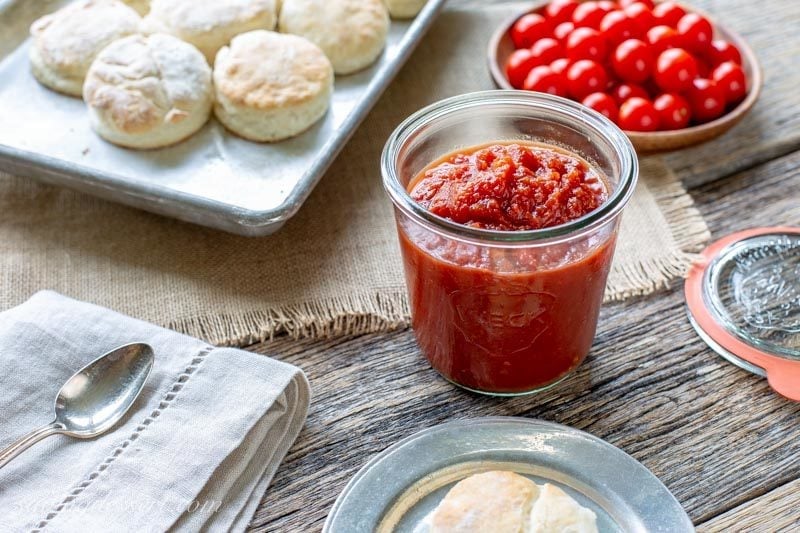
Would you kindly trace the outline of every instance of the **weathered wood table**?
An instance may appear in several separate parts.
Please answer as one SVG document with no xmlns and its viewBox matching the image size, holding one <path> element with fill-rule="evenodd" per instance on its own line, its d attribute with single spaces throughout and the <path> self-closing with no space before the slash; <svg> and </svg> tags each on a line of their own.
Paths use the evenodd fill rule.
<svg viewBox="0 0 800 533">
<path fill-rule="evenodd" d="M 446 383 L 429 367 L 417 348 L 411 331 L 327 340 L 281 339 L 249 348 L 300 366 L 309 375 L 314 395 L 307 424 L 279 471 L 251 525 L 257 531 L 319 531 L 333 502 L 350 478 L 375 454 L 412 433 L 447 420 L 494 415 L 511 415 L 550 420 L 587 431 L 630 453 L 658 476 L 675 495 L 701 531 L 797 531 L 800 527 L 800 406 L 775 395 L 765 381 L 725 362 L 702 342 L 687 321 L 681 282 L 668 291 L 603 307 L 596 342 L 588 359 L 574 375 L 551 391 L 517 399 L 491 399 L 468 394 Z M 768 225 L 800 226 L 800 1 L 780 0 L 764 3 L 748 0 L 692 0 L 746 37 L 763 63 L 766 82 L 761 100 L 745 121 L 721 139 L 665 157 L 671 168 L 684 179 L 716 239 L 739 229 Z M 451 12 L 486 2 L 452 1 L 436 24 L 447 24 Z"/>
</svg>

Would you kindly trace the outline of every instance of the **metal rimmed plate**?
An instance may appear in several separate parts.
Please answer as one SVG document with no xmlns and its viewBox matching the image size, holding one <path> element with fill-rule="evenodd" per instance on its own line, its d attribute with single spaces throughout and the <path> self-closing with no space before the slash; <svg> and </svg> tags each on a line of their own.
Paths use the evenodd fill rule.
<svg viewBox="0 0 800 533">
<path fill-rule="evenodd" d="M 563 488 L 580 503 L 596 512 L 599 531 L 650 532 L 692 532 L 694 528 L 688 516 L 666 487 L 640 463 L 617 448 L 585 432 L 550 422 L 512 417 L 490 417 L 450 422 L 424 430 L 392 446 L 374 458 L 353 477 L 331 509 L 323 529 L 324 533 L 390 532 L 411 533 L 457 481 L 475 473 L 491 470 L 511 470 L 526 476 L 539 483 L 550 482 Z"/>
</svg>

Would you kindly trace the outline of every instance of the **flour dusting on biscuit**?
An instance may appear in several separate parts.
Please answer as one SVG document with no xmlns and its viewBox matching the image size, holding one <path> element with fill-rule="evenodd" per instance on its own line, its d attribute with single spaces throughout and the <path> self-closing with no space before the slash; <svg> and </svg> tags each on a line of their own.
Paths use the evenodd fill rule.
<svg viewBox="0 0 800 533">
<path fill-rule="evenodd" d="M 277 19 L 277 0 L 152 0 L 149 13 L 145 19 L 144 26 L 146 31 L 168 33 L 194 45 L 204 54 L 211 65 L 218 50 L 229 43 L 236 35 L 253 30 L 261 29 L 270 30 L 274 29 Z"/>
<path fill-rule="evenodd" d="M 115 41 L 100 53 L 88 72 L 84 88 L 84 99 L 88 108 L 93 129 L 103 138 L 115 144 L 133 148 L 157 148 L 177 143 L 199 130 L 209 118 L 213 101 L 211 70 L 202 54 L 191 45 L 167 34 L 135 35 Z"/>
<path fill-rule="evenodd" d="M 32 72 L 37 80 L 45 86 L 69 95 L 80 96 L 86 74 L 92 62 L 101 50 L 116 39 L 137 33 L 140 29 L 141 18 L 134 10 L 117 0 L 80 0 L 35 21 L 31 27 L 32 42 L 29 53 Z"/>
<path fill-rule="evenodd" d="M 342 75 L 352 73 L 363 69 L 375 62 L 380 55 L 385 45 L 390 23 L 388 11 L 382 0 L 283 0 L 278 23 L 280 32 L 299 35 L 308 39 L 320 47 L 330 60 L 336 73 Z"/>
</svg>

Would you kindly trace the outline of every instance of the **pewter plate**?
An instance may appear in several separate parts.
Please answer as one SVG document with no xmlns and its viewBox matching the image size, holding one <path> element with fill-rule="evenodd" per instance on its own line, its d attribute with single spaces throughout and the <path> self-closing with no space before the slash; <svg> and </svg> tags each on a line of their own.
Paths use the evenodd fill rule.
<svg viewBox="0 0 800 533">
<path fill-rule="evenodd" d="M 337 78 L 331 106 L 325 117 L 308 131 L 295 138 L 272 144 L 253 143 L 232 135 L 213 119 L 197 134 L 173 147 L 147 151 L 128 150 L 106 143 L 92 132 L 82 100 L 53 92 L 38 84 L 30 73 L 28 61 L 28 26 L 37 18 L 68 3 L 63 0 L 0 0 L 0 169 L 74 189 L 145 210 L 242 235 L 257 236 L 273 233 L 294 215 L 432 23 L 445 0 L 430 0 L 420 14 L 411 21 L 393 20 L 386 47 L 379 61 L 365 71 Z"/>
<path fill-rule="evenodd" d="M 328 516 L 323 529 L 324 533 L 396 532 L 400 533 L 423 532 L 419 525 L 458 480 L 479 472 L 498 469 L 515 471 L 540 483 L 548 482 L 556 484 L 597 515 L 598 530 L 602 532 L 694 532 L 694 527 L 679 503 L 663 484 L 641 464 L 619 449 L 587 433 L 568 427 L 544 421 L 511 417 L 488 417 L 447 423 L 424 430 L 392 446 L 374 458 L 356 474 L 336 501 Z"/>
</svg>

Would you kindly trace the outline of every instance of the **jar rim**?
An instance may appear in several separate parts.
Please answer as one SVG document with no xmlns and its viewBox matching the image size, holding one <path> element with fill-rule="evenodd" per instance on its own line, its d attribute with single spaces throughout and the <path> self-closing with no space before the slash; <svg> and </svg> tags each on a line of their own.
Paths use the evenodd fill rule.
<svg viewBox="0 0 800 533">
<path fill-rule="evenodd" d="M 456 236 L 483 241 L 520 243 L 541 241 L 588 232 L 615 217 L 627 203 L 633 193 L 638 176 L 638 161 L 635 150 L 627 136 L 605 116 L 568 99 L 547 94 L 512 90 L 490 90 L 463 94 L 438 101 L 419 110 L 403 121 L 388 138 L 381 156 L 381 170 L 384 187 L 395 206 L 419 223 Z M 418 130 L 436 120 L 454 112 L 488 104 L 499 104 L 524 105 L 540 110 L 544 109 L 574 118 L 581 127 L 590 129 L 608 140 L 615 152 L 620 165 L 620 182 L 609 198 L 596 209 L 578 218 L 563 224 L 540 229 L 511 231 L 477 228 L 458 223 L 430 212 L 414 200 L 399 179 L 396 163 L 407 140 Z"/>
</svg>

